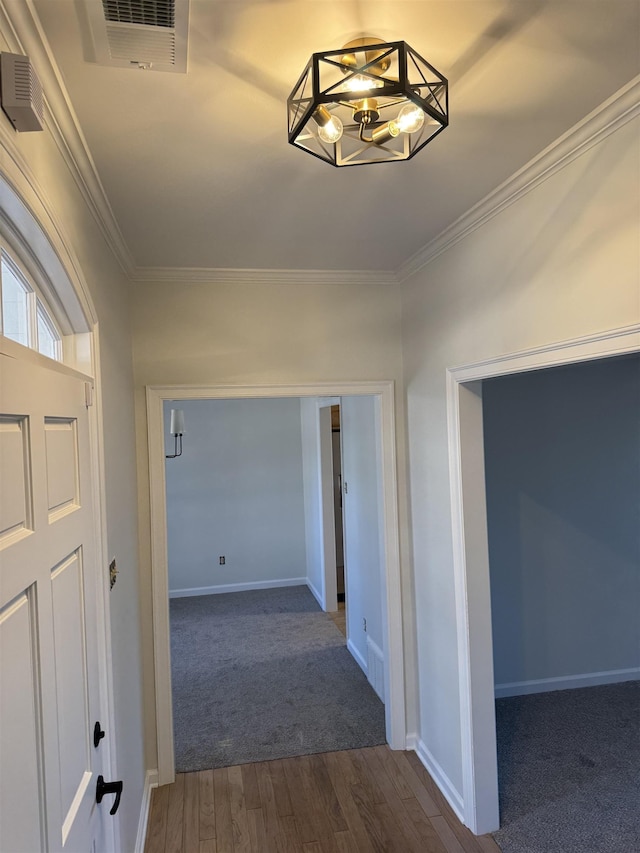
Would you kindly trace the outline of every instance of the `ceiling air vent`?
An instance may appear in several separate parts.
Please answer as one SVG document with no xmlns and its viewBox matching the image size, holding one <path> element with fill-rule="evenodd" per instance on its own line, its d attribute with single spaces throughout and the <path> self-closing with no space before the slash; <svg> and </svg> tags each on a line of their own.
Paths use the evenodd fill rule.
<svg viewBox="0 0 640 853">
<path fill-rule="evenodd" d="M 92 35 L 96 63 L 104 65 L 160 71 L 186 72 L 189 0 L 100 0 L 84 0 Z"/>
</svg>

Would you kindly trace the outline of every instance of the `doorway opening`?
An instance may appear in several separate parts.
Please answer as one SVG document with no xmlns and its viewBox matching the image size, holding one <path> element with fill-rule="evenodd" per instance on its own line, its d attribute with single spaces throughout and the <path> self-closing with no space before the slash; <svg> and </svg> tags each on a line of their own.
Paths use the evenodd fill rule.
<svg viewBox="0 0 640 853">
<path fill-rule="evenodd" d="M 464 822 L 478 835 L 499 829 L 499 812 L 493 653 L 483 420 L 483 380 L 496 377 L 638 352 L 640 348 L 640 327 L 633 326 L 596 336 L 582 338 L 552 346 L 516 353 L 493 361 L 447 370 L 447 393 L 452 506 L 461 706 L 464 808 Z"/>
<path fill-rule="evenodd" d="M 301 405 L 312 403 L 317 415 L 318 391 L 326 393 L 326 386 L 296 386 L 292 388 L 230 388 L 222 387 L 198 389 L 175 387 L 147 388 L 150 469 L 152 498 L 152 538 L 154 573 L 154 621 L 158 733 L 159 777 L 160 784 L 171 782 L 175 774 L 169 644 L 169 586 L 168 571 L 164 455 L 163 404 L 167 401 L 264 399 L 300 397 Z M 378 413 L 376 435 L 380 445 L 379 459 L 380 485 L 379 505 L 383 509 L 381 538 L 383 562 L 380 590 L 382 608 L 381 641 L 384 652 L 385 722 L 387 742 L 401 749 L 405 744 L 404 711 L 403 659 L 399 591 L 399 569 L 393 412 L 393 383 L 345 383 L 330 390 L 337 396 L 349 396 L 354 399 L 368 398 Z M 336 582 L 334 561 L 334 588 Z"/>
<path fill-rule="evenodd" d="M 633 782 L 640 765 L 640 532 L 636 510 L 640 502 L 640 359 L 633 354 L 483 380 L 483 415 L 501 826 L 496 838 L 508 850 L 517 843 L 549 849 L 606 849 L 626 853 L 640 836 Z M 610 841 L 611 827 L 615 825 L 618 842 Z"/>
</svg>

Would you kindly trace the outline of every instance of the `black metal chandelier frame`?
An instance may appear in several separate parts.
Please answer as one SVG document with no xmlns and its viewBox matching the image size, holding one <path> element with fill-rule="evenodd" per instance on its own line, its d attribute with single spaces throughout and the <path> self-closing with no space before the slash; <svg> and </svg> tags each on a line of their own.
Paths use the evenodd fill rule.
<svg viewBox="0 0 640 853">
<path fill-rule="evenodd" d="M 404 41 L 381 42 L 372 38 L 371 42 L 313 54 L 288 98 L 288 139 L 290 143 L 335 166 L 357 165 L 410 159 L 447 127 L 449 119 L 447 79 Z M 393 117 L 403 105 L 412 105 L 423 112 L 419 132 L 391 133 L 388 126 L 393 124 Z M 344 129 L 340 138 L 334 142 L 325 141 L 318 135 L 318 128 L 330 121 L 337 115 Z"/>
</svg>

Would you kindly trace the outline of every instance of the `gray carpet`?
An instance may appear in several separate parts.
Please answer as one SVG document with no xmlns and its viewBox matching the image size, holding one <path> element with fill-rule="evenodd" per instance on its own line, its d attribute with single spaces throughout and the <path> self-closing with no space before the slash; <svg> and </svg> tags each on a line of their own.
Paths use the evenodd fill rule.
<svg viewBox="0 0 640 853">
<path fill-rule="evenodd" d="M 501 819 L 502 828 L 493 836 L 504 853 L 640 853 L 640 681 L 620 684 L 501 699 L 496 702 Z"/>
<path fill-rule="evenodd" d="M 305 754 L 385 744 L 384 707 L 345 646 L 345 639 L 328 615 L 322 612 L 306 586 L 174 599 L 170 600 L 175 753 L 177 770 L 183 772 Z"/>
</svg>

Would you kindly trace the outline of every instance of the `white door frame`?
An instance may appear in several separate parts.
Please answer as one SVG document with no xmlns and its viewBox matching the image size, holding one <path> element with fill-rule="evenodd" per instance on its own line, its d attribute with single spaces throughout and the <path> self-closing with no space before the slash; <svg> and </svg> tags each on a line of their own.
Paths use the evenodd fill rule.
<svg viewBox="0 0 640 853">
<path fill-rule="evenodd" d="M 447 403 L 458 651 L 462 744 L 464 823 L 477 835 L 499 829 L 498 786 L 489 567 L 486 511 L 482 406 L 482 380 L 505 375 L 582 362 L 640 351 L 640 324 L 511 354 L 480 362 L 447 370 Z"/>
<path fill-rule="evenodd" d="M 404 749 L 406 743 L 405 692 L 399 544 L 394 400 L 395 391 L 393 381 L 353 382 L 315 383 L 295 385 L 218 386 L 146 386 L 149 462 L 153 620 L 158 762 L 159 785 L 171 783 L 175 777 L 170 660 L 169 596 L 166 519 L 165 442 L 163 427 L 163 402 L 169 400 L 275 398 L 283 397 L 378 396 L 381 404 L 381 434 L 383 469 L 383 494 L 386 574 L 383 595 L 386 737 L 392 749 Z"/>
</svg>

